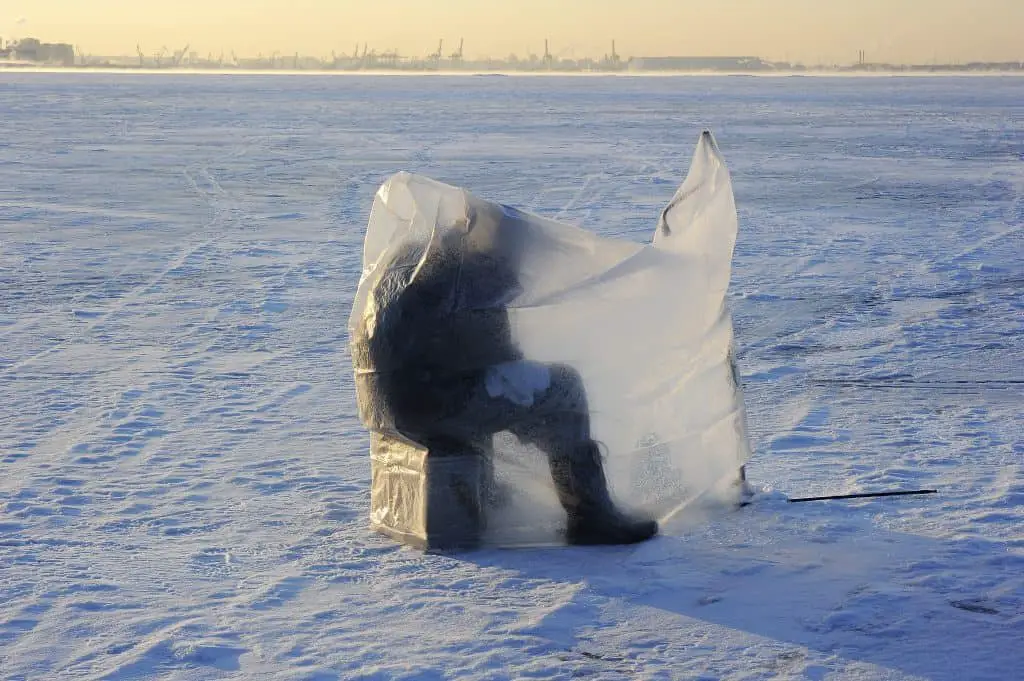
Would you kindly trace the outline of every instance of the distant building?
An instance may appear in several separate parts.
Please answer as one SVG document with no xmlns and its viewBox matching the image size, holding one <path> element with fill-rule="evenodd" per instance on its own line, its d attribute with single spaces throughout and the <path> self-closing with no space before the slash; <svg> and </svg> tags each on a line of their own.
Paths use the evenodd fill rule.
<svg viewBox="0 0 1024 681">
<path fill-rule="evenodd" d="M 47 64 L 66 66 L 73 66 L 75 61 L 75 53 L 73 45 L 61 43 L 44 43 L 34 38 L 26 38 L 8 45 L 8 51 L 18 60 Z"/>
<path fill-rule="evenodd" d="M 773 70 L 774 66 L 758 57 L 731 57 L 727 56 L 711 57 L 677 56 L 679 57 L 635 57 L 630 59 L 627 66 L 631 71 L 745 71 L 758 70 Z"/>
</svg>

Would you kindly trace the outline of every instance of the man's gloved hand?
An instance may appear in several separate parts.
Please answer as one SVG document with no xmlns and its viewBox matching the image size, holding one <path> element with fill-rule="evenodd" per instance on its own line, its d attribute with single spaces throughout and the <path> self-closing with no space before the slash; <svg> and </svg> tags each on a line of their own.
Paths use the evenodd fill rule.
<svg viewBox="0 0 1024 681">
<path fill-rule="evenodd" d="M 542 363 L 524 360 L 494 365 L 488 368 L 485 375 L 485 385 L 489 396 L 493 398 L 502 397 L 520 406 L 529 407 L 533 405 L 535 395 L 544 392 L 550 387 L 551 377 L 547 366 Z"/>
</svg>

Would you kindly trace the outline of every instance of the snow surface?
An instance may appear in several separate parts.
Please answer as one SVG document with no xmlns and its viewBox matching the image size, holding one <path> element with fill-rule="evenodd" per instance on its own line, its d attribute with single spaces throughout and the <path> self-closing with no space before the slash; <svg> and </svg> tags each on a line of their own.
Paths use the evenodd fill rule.
<svg viewBox="0 0 1024 681">
<path fill-rule="evenodd" d="M 151 76 L 3 73 L 0 84 L 0 679 L 504 679 L 1021 679 L 1024 672 L 1024 78 L 595 78 Z M 648 240 L 659 211 L 684 176 L 694 141 L 704 125 L 713 129 L 733 175 L 741 222 L 731 294 L 754 447 L 749 476 L 765 493 L 740 512 L 689 515 L 640 547 L 489 550 L 455 556 L 426 556 L 368 532 L 368 438 L 357 422 L 344 325 L 358 278 L 362 236 L 374 189 L 392 171 L 407 169 L 607 234 Z M 912 487 L 937 487 L 937 496 L 788 505 L 786 497 Z"/>
</svg>

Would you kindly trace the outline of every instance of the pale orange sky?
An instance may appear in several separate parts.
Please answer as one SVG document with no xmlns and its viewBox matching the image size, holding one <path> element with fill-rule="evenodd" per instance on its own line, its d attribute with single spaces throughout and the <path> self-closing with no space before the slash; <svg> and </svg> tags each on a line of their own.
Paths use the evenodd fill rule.
<svg viewBox="0 0 1024 681">
<path fill-rule="evenodd" d="M 466 57 L 541 54 L 547 37 L 553 54 L 560 57 L 599 57 L 608 52 L 613 37 L 622 56 L 697 55 L 751 55 L 777 60 L 848 63 L 856 60 L 857 50 L 865 49 L 870 60 L 897 62 L 1024 60 L 1024 0 L 615 0 L 239 0 L 171 0 L 165 3 L 136 0 L 0 0 L 0 36 L 6 39 L 33 36 L 47 41 L 75 43 L 89 55 L 133 55 L 137 42 L 148 55 L 165 46 L 174 52 L 188 44 L 200 54 L 234 51 L 240 56 L 275 53 L 320 56 L 351 52 L 355 44 L 365 42 L 378 51 L 396 49 L 403 55 L 424 55 L 436 49 L 438 39 L 444 38 L 446 55 L 464 37 Z"/>
</svg>

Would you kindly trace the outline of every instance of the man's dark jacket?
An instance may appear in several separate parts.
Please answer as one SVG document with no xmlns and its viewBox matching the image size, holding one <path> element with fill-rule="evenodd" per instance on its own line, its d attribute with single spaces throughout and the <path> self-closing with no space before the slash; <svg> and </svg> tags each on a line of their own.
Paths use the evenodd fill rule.
<svg viewBox="0 0 1024 681">
<path fill-rule="evenodd" d="M 451 233 L 439 244 L 402 244 L 380 264 L 384 269 L 372 292 L 377 317 L 370 335 L 366 318 L 361 319 L 351 340 L 361 415 L 364 424 L 375 430 L 392 430 L 414 439 L 440 420 L 458 417 L 474 394 L 481 390 L 487 367 L 523 358 L 513 341 L 506 302 L 519 289 L 515 272 L 500 258 L 469 251 L 457 233 Z"/>
</svg>

